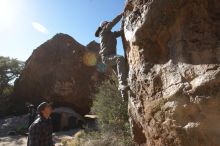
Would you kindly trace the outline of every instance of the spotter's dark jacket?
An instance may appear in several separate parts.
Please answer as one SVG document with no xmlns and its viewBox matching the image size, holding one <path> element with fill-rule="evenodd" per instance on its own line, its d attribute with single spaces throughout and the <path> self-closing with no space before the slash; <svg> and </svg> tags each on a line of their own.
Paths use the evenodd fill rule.
<svg viewBox="0 0 220 146">
<path fill-rule="evenodd" d="M 43 118 L 45 117 L 39 116 L 31 125 L 29 128 L 28 142 L 27 146 L 54 146 L 52 139 L 52 122 L 50 118 L 48 119 Z"/>
</svg>

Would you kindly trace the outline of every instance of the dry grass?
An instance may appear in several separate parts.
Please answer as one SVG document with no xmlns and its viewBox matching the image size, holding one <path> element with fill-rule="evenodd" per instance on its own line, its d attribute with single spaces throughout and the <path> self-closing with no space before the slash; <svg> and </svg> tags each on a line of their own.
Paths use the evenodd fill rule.
<svg viewBox="0 0 220 146">
<path fill-rule="evenodd" d="M 76 133 L 73 139 L 63 140 L 62 143 L 63 145 L 61 146 L 133 146 L 132 141 L 130 137 L 124 137 L 123 135 L 119 135 L 114 133 L 109 133 L 91 132 L 86 132 L 82 130 L 81 132 Z"/>
</svg>

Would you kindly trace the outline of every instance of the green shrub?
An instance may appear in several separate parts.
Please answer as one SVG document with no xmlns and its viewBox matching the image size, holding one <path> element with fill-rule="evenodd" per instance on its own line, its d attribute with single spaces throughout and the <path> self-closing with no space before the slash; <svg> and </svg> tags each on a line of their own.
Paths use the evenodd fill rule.
<svg viewBox="0 0 220 146">
<path fill-rule="evenodd" d="M 94 132 L 85 132 L 81 138 L 80 139 L 80 145 L 85 145 L 91 146 L 95 145 L 104 146 L 132 146 L 133 144 L 130 132 L 130 128 L 128 120 L 128 103 L 122 101 L 121 95 L 117 88 L 118 86 L 117 78 L 113 76 L 110 80 L 106 81 L 104 81 L 100 87 L 98 89 L 98 93 L 94 95 L 94 100 L 92 108 L 92 113 L 95 113 L 98 117 L 98 121 L 99 129 L 101 130 Z"/>
<path fill-rule="evenodd" d="M 78 133 L 74 135 L 73 139 L 69 140 L 63 140 L 63 142 L 62 142 L 64 146 L 133 146 L 134 144 L 130 132 L 130 128 L 128 120 L 127 107 L 127 102 L 122 102 L 122 99 L 120 93 L 117 89 L 118 85 L 116 77 L 113 76 L 110 80 L 106 81 L 103 82 L 99 88 L 98 86 L 98 91 L 94 96 L 94 100 L 92 108 L 92 113 L 96 114 L 98 118 L 99 131 L 91 131 L 91 129 L 87 129 L 79 131 Z"/>
<path fill-rule="evenodd" d="M 118 90 L 118 85 L 116 77 L 113 76 L 111 80 L 104 81 L 103 84 L 99 87 L 98 91 L 99 91 L 95 96 L 94 102 L 93 103 L 92 112 L 96 114 L 98 117 L 99 124 L 101 131 L 110 130 L 113 132 L 124 132 L 129 133 L 128 118 L 129 118 L 127 112 L 127 102 L 123 102 L 121 96 L 120 92 Z"/>
</svg>

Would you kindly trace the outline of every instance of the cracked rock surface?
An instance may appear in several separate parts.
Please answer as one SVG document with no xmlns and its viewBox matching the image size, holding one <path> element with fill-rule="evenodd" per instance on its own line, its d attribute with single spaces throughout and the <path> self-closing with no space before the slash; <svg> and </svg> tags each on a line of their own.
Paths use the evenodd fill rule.
<svg viewBox="0 0 220 146">
<path fill-rule="evenodd" d="M 220 1 L 215 0 L 127 0 L 125 8 L 125 15 L 123 23 L 124 31 L 123 44 L 126 50 L 126 55 L 129 66 L 129 81 L 131 92 L 129 99 L 129 110 L 130 120 L 135 141 L 139 144 L 145 146 L 220 146 L 220 49 Z"/>
</svg>

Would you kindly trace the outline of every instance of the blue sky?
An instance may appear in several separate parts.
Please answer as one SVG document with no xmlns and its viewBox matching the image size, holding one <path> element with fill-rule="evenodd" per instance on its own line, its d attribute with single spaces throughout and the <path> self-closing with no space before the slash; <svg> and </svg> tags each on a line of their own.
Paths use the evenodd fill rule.
<svg viewBox="0 0 220 146">
<path fill-rule="evenodd" d="M 123 11 L 125 0 L 0 0 L 0 56 L 7 56 L 19 59 L 25 61 L 31 54 L 34 49 L 52 37 L 57 33 L 65 33 L 70 35 L 74 38 L 80 43 L 84 45 L 88 44 L 90 41 L 94 40 L 98 41 L 100 40 L 94 37 L 94 33 L 101 21 L 106 20 L 110 20 Z M 123 54 L 122 46 L 120 38 L 118 41 L 118 53 Z M 114 28 L 119 30 L 119 24 Z"/>
</svg>

